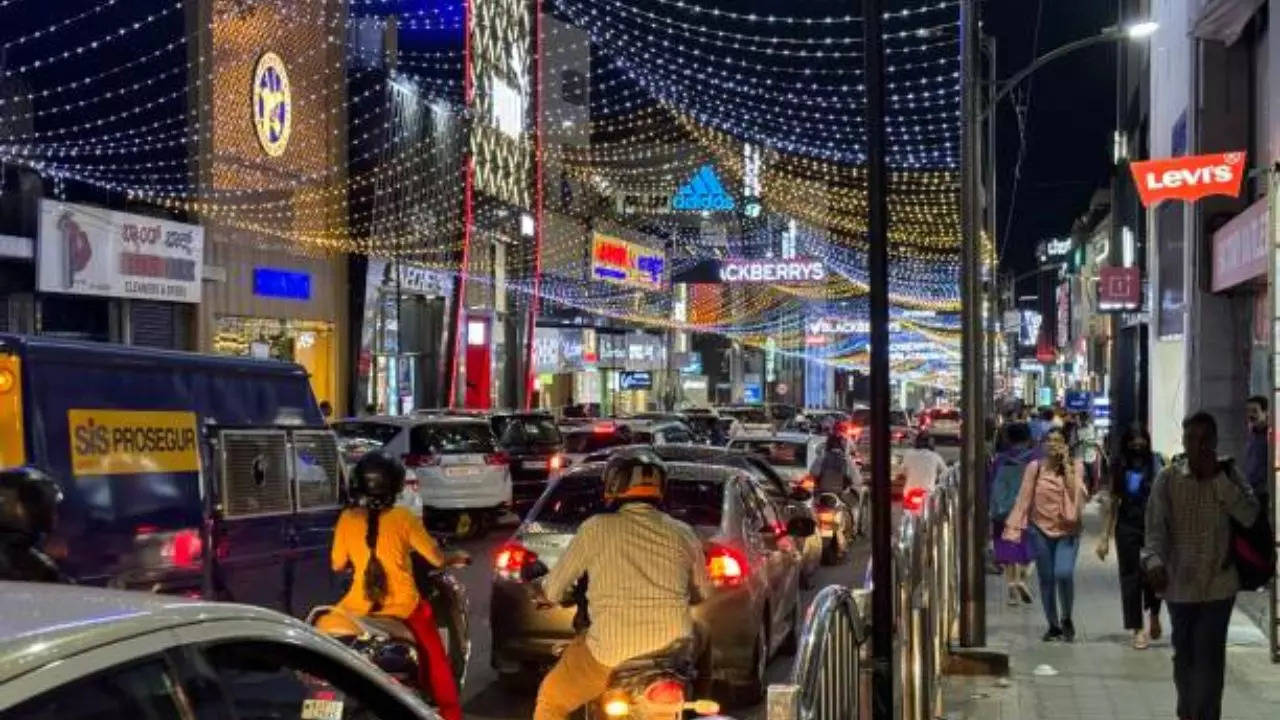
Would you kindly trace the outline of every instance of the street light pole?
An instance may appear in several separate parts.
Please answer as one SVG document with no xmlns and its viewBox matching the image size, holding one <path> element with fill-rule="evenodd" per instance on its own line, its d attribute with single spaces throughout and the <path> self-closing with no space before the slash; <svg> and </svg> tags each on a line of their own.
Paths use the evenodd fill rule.
<svg viewBox="0 0 1280 720">
<path fill-rule="evenodd" d="M 889 334 L 887 170 L 886 165 L 884 52 L 881 0 L 862 0 L 866 103 L 868 214 L 868 248 L 870 331 L 870 396 L 871 522 L 873 587 L 872 592 L 873 714 L 874 720 L 889 720 L 894 717 L 893 634 L 895 626 L 893 572 L 891 549 L 889 407 L 890 393 L 888 351 Z M 844 682 L 857 682 L 857 678 L 845 678 Z"/>
</svg>

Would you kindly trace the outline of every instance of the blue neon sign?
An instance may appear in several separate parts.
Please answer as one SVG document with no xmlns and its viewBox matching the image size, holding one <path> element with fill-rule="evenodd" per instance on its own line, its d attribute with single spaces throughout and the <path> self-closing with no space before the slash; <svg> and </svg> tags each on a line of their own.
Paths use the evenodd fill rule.
<svg viewBox="0 0 1280 720">
<path fill-rule="evenodd" d="M 258 267 L 253 270 L 253 291 L 256 296 L 284 299 L 307 301 L 311 296 L 311 278 L 309 273 L 262 267 Z"/>
<path fill-rule="evenodd" d="M 679 188 L 671 200 L 672 209 L 678 211 L 732 211 L 735 206 L 734 200 L 726 191 L 712 166 L 708 164 L 700 167 L 686 184 Z"/>
</svg>

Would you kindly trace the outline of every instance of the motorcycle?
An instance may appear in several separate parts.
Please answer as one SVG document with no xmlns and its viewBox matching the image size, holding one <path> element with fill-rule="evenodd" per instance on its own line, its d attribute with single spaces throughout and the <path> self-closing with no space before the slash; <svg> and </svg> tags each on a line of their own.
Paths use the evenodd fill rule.
<svg viewBox="0 0 1280 720">
<path fill-rule="evenodd" d="M 586 720 L 629 718 L 635 720 L 681 720 L 689 710 L 697 716 L 717 716 L 721 710 L 719 704 L 709 699 L 692 699 L 697 669 L 697 643 L 692 639 L 683 639 L 652 653 L 630 659 L 613 669 L 605 692 L 582 709 L 581 717 Z M 576 632 L 584 633 L 590 624 L 586 593 L 588 579 L 584 576 L 575 585 L 566 606 L 575 605 L 576 609 L 573 625 Z M 548 568 L 539 560 L 521 570 L 524 582 L 533 582 L 548 574 Z"/>
<path fill-rule="evenodd" d="M 818 534 L 822 541 L 821 563 L 825 565 L 835 565 L 844 561 L 858 533 L 858 524 L 855 512 L 861 514 L 860 507 L 856 509 L 850 506 L 842 496 L 833 492 L 822 492 L 814 499 L 814 512 Z"/>
<path fill-rule="evenodd" d="M 330 632 L 331 635 L 367 659 L 401 684 L 411 689 L 428 702 L 432 701 L 430 688 L 420 686 L 418 647 L 410 628 L 398 618 L 374 616 L 358 616 L 347 612 L 336 606 L 317 606 L 308 613 L 305 621 L 314 627 L 324 615 L 334 613 L 346 621 L 348 632 Z M 413 559 L 415 580 L 423 600 L 431 606 L 443 646 L 448 653 L 454 678 L 461 685 L 470 660 L 471 644 L 469 633 L 469 601 L 465 586 L 443 568 L 434 568 L 415 555 Z"/>
</svg>

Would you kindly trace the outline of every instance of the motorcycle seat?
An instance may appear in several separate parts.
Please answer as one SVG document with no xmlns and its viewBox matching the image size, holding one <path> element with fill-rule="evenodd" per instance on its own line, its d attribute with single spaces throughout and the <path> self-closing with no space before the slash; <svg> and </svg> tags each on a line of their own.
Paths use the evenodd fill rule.
<svg viewBox="0 0 1280 720">
<path fill-rule="evenodd" d="M 395 640 L 412 644 L 416 643 L 416 639 L 406 623 L 397 618 L 381 616 L 366 616 L 361 619 L 365 624 Z"/>
<path fill-rule="evenodd" d="M 657 670 L 669 670 L 682 671 L 693 666 L 696 647 L 693 638 L 685 638 L 676 641 L 658 650 L 626 660 L 612 670 L 615 675 L 628 675 L 642 673 Z"/>
</svg>

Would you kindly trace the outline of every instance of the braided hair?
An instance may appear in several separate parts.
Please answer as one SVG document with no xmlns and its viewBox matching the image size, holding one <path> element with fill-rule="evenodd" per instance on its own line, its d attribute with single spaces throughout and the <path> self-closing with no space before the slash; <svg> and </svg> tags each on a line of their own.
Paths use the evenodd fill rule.
<svg viewBox="0 0 1280 720">
<path fill-rule="evenodd" d="M 371 612 L 375 613 L 382 609 L 389 593 L 387 572 L 376 551 L 381 515 L 389 509 L 390 504 L 380 499 L 371 499 L 366 506 L 366 515 L 367 523 L 365 540 L 370 556 L 363 574 L 363 584 L 365 597 L 371 603 Z"/>
</svg>

